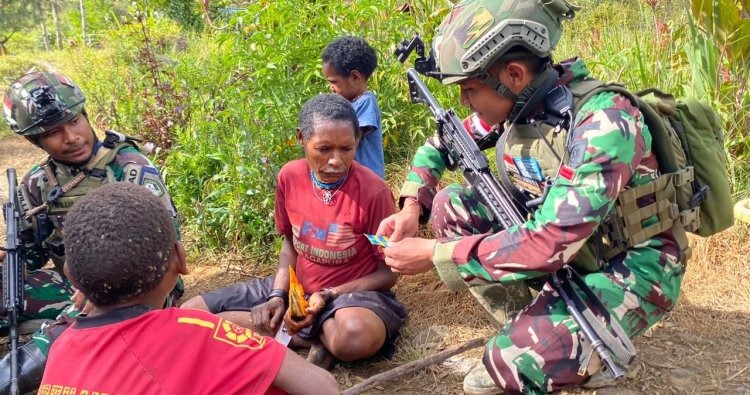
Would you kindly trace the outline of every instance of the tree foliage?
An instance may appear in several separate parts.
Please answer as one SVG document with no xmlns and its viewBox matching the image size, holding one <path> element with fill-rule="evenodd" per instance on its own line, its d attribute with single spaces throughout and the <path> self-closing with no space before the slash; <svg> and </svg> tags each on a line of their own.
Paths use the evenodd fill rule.
<svg viewBox="0 0 750 395">
<path fill-rule="evenodd" d="M 0 56 L 7 55 L 8 51 L 6 45 L 14 35 L 14 34 L 32 29 L 35 25 L 34 6 L 34 2 L 23 0 L 0 0 Z"/>
<path fill-rule="evenodd" d="M 6 57 L 0 63 L 0 74 L 8 80 L 34 65 L 54 67 L 75 79 L 87 93 L 89 117 L 99 130 L 111 128 L 158 143 L 162 149 L 153 158 L 161 165 L 171 193 L 187 228 L 200 239 L 198 245 L 248 247 L 267 254 L 274 250 L 273 209 L 275 175 L 284 162 L 302 155 L 294 137 L 299 107 L 310 96 L 329 90 L 321 74 L 321 53 L 326 44 L 338 36 L 348 34 L 364 37 L 377 51 L 379 65 L 368 87 L 377 94 L 382 114 L 387 170 L 394 187 L 414 151 L 435 128 L 426 108 L 410 103 L 404 74 L 408 65 L 399 64 L 391 54 L 399 42 L 419 31 L 428 43 L 435 28 L 452 4 L 452 0 L 360 0 L 328 1 L 266 0 L 241 1 L 223 0 L 178 1 L 156 0 L 125 1 L 85 0 L 87 42 L 81 42 L 81 17 L 77 0 L 59 0 L 62 7 L 62 34 L 66 37 L 65 50 Z M 554 57 L 582 56 L 598 78 L 623 81 L 634 89 L 656 86 L 679 95 L 694 94 L 712 102 L 727 121 L 727 147 L 733 155 L 732 172 L 738 190 L 750 183 L 749 103 L 747 85 L 746 46 L 747 1 L 713 0 L 697 5 L 665 0 L 623 0 L 607 2 L 580 0 L 584 7 L 569 24 Z M 444 107 L 457 107 L 456 90 L 428 79 L 428 84 Z M 27 36 L 39 35 L 32 17 Z M 42 41 L 37 39 L 34 48 L 40 49 Z M 0 4 L 21 4 L 0 0 Z M 703 86 L 703 95 L 694 87 Z M 47 8 L 50 0 L 40 0 Z M 457 108 L 462 116 L 468 110 Z M 725 13 L 728 4 L 733 14 Z"/>
</svg>

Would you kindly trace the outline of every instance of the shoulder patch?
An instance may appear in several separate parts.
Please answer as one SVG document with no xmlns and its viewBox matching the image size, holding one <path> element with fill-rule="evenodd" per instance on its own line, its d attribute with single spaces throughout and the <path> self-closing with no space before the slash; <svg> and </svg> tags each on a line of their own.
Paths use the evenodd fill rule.
<svg viewBox="0 0 750 395">
<path fill-rule="evenodd" d="M 166 194 L 167 190 L 158 172 L 155 168 L 135 163 L 127 163 L 123 169 L 122 174 L 122 181 L 144 186 L 156 196 L 160 198 Z"/>
<path fill-rule="evenodd" d="M 122 181 L 140 185 L 142 184 L 142 178 L 143 166 L 138 164 L 133 163 L 129 163 L 123 168 L 122 177 Z"/>
<path fill-rule="evenodd" d="M 157 197 L 162 197 L 166 193 L 165 188 L 161 181 L 153 178 L 147 174 L 144 178 L 142 185 L 150 191 Z"/>
<path fill-rule="evenodd" d="M 568 165 L 572 168 L 576 168 L 582 164 L 585 156 L 586 150 L 588 146 L 587 141 L 580 140 L 573 143 L 569 148 L 569 156 Z"/>
</svg>

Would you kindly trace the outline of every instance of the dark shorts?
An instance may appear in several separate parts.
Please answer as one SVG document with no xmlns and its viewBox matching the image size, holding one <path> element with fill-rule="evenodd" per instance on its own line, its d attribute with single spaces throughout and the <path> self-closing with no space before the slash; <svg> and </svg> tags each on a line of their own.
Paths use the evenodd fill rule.
<svg viewBox="0 0 750 395">
<path fill-rule="evenodd" d="M 327 304 L 312 326 L 300 331 L 299 336 L 305 339 L 317 338 L 324 321 L 333 316 L 338 309 L 353 307 L 363 307 L 377 314 L 385 324 L 388 337 L 385 345 L 392 344 L 398 336 L 401 325 L 407 316 L 407 312 L 404 306 L 396 300 L 395 295 L 389 291 L 359 291 L 340 295 L 331 303 Z M 267 297 L 272 289 L 274 281 L 274 276 L 250 280 L 246 282 L 237 284 L 203 294 L 202 297 L 212 314 L 226 311 L 248 311 L 253 307 L 266 302 Z"/>
</svg>

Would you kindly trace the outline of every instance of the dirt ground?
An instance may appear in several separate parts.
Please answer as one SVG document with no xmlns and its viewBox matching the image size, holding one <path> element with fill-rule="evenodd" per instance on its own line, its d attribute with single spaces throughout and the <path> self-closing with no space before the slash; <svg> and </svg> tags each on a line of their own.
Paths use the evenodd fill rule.
<svg viewBox="0 0 750 395">
<path fill-rule="evenodd" d="M 731 229 L 707 239 L 692 238 L 693 256 L 689 263 L 679 304 L 667 318 L 635 342 L 638 354 L 627 379 L 614 387 L 601 388 L 595 391 L 571 390 L 564 394 L 750 394 L 750 271 L 750 226 L 737 225 Z M 450 346 L 460 344 L 476 337 L 492 335 L 495 331 L 467 293 L 456 294 L 446 289 L 433 272 L 418 276 L 400 278 L 395 291 L 409 309 L 410 315 L 397 344 L 397 351 L 392 359 L 337 365 L 332 369 L 342 388 L 347 388 L 375 374 L 436 353 Z M 258 269 L 251 258 L 234 254 L 205 254 L 192 247 L 190 237 L 186 237 L 192 273 L 186 277 L 187 297 L 255 276 L 268 274 L 272 268 Z M 442 364 L 432 366 L 376 387 L 370 394 L 460 394 L 463 373 L 482 356 L 481 348 L 468 351 Z M 15 137 L 0 138 L 0 167 L 3 171 L 0 183 L 0 201 L 7 198 L 7 182 L 4 169 L 11 165 L 16 167 L 19 178 L 41 158 L 42 152 L 22 139 Z"/>
</svg>

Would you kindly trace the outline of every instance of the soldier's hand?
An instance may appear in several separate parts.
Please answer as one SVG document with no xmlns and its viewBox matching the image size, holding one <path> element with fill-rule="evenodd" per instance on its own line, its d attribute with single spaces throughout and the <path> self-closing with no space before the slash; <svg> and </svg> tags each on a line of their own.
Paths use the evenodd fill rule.
<svg viewBox="0 0 750 395">
<path fill-rule="evenodd" d="M 419 228 L 419 219 L 421 211 L 421 206 L 413 199 L 406 199 L 402 210 L 397 213 L 393 214 L 381 221 L 376 234 L 389 237 L 389 242 L 397 242 L 401 240 L 405 237 L 415 237 Z"/>
<path fill-rule="evenodd" d="M 275 333 L 278 328 L 284 314 L 285 308 L 283 298 L 272 298 L 268 301 L 260 305 L 253 307 L 250 312 L 251 313 L 252 321 L 254 325 L 267 331 L 270 333 Z"/>
<path fill-rule="evenodd" d="M 389 246 L 383 250 L 385 255 L 385 263 L 390 267 L 393 272 L 401 274 L 410 275 L 427 272 L 433 268 L 433 255 L 437 240 L 417 238 L 406 238 L 396 242 L 389 241 Z"/>
</svg>

